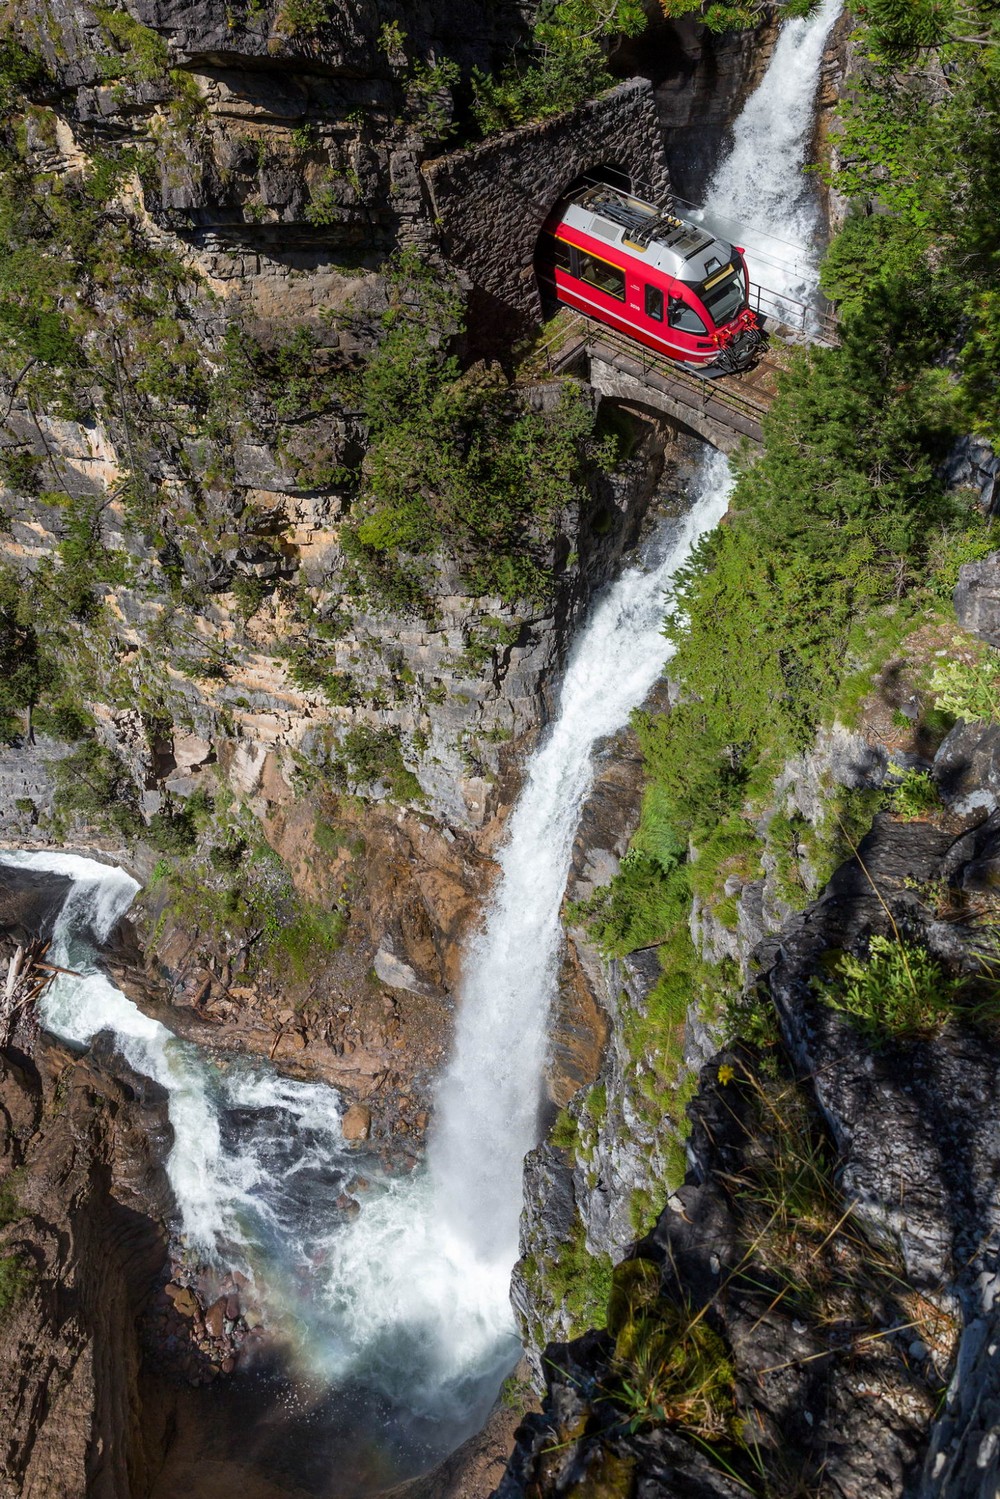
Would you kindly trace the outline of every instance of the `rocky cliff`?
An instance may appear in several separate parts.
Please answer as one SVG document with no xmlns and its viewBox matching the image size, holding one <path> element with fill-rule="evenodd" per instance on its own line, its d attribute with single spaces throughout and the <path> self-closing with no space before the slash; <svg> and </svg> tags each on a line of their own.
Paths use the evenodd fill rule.
<svg viewBox="0 0 1000 1499">
<path fill-rule="evenodd" d="M 164 1106 L 157 1089 L 99 1046 L 84 1060 L 36 1035 L 25 1018 L 3 1054 L 0 1153 L 0 1342 L 2 1349 L 4 1419 L 0 1487 L 8 1496 L 125 1495 L 145 1493 L 160 1461 L 171 1401 L 143 1373 L 143 1320 L 166 1262 L 165 1218 L 171 1197 L 161 1165 L 168 1130 Z M 42 890 L 29 878 L 4 882 L 4 928 L 18 936 L 44 934 L 62 883 L 55 877 Z"/>
</svg>

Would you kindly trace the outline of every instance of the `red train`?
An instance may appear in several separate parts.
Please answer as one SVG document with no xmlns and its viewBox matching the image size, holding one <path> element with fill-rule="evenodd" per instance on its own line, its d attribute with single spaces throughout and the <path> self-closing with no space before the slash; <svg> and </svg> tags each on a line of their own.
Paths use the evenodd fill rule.
<svg viewBox="0 0 1000 1499">
<path fill-rule="evenodd" d="M 715 237 L 711 232 L 611 186 L 600 184 L 582 187 L 561 200 L 543 226 L 537 269 L 544 293 L 623 332 L 652 349 L 709 377 L 751 368 L 766 347 L 767 338 L 748 302 L 749 280 L 742 250 Z"/>
</svg>

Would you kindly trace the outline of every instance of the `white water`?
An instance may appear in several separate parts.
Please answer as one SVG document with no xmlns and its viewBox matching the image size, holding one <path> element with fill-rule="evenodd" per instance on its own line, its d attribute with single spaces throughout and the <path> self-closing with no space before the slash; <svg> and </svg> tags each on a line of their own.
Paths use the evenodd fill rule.
<svg viewBox="0 0 1000 1499">
<path fill-rule="evenodd" d="M 284 1078 L 266 1066 L 240 1061 L 223 1068 L 210 1061 L 198 1046 L 176 1038 L 166 1027 L 143 1014 L 96 965 L 96 952 L 132 902 L 139 885 L 121 869 L 65 853 L 1 851 L 0 862 L 70 877 L 74 882 L 56 922 L 49 959 L 81 976 L 60 975 L 44 992 L 39 1020 L 53 1035 L 82 1047 L 101 1032 L 113 1032 L 117 1049 L 136 1071 L 154 1080 L 167 1091 L 174 1141 L 166 1164 L 181 1220 L 179 1227 L 194 1259 L 240 1265 L 252 1273 L 268 1243 L 285 1225 L 279 1182 L 287 1183 L 288 1161 L 282 1161 L 279 1174 L 249 1127 L 237 1133 L 230 1124 L 232 1114 L 280 1116 L 283 1130 L 298 1142 L 346 1166 L 346 1150 L 341 1137 L 339 1100 L 333 1089 Z"/>
<path fill-rule="evenodd" d="M 733 126 L 734 146 L 710 179 L 702 210 L 703 218 L 731 241 L 747 247 L 752 278 L 779 295 L 808 303 L 815 297 L 822 246 L 820 210 L 814 181 L 804 172 L 813 130 L 821 61 L 830 32 L 843 7 L 843 0 L 823 0 L 810 17 L 785 20 L 765 75 Z"/>
</svg>

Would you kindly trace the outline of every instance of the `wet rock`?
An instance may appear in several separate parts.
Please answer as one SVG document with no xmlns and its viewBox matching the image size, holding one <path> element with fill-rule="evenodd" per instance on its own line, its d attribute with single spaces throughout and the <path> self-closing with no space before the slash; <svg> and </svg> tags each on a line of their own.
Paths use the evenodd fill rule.
<svg viewBox="0 0 1000 1499">
<path fill-rule="evenodd" d="M 166 1287 L 166 1294 L 171 1300 L 177 1312 L 186 1318 L 197 1319 L 199 1311 L 199 1304 L 194 1293 L 189 1287 L 171 1284 Z"/>
<path fill-rule="evenodd" d="M 224 1324 L 226 1313 L 226 1300 L 220 1297 L 207 1310 L 204 1317 L 206 1331 L 211 1338 L 218 1339 L 222 1337 L 224 1330 Z"/>
<path fill-rule="evenodd" d="M 33 939 L 49 937 L 56 917 L 61 909 L 72 882 L 68 877 L 18 868 L 0 863 L 0 930 L 10 935 L 15 942 L 23 943 Z"/>
<path fill-rule="evenodd" d="M 352 1104 L 345 1113 L 342 1120 L 342 1132 L 344 1140 L 353 1143 L 367 1140 L 370 1134 L 372 1117 L 370 1109 L 361 1104 Z"/>
</svg>

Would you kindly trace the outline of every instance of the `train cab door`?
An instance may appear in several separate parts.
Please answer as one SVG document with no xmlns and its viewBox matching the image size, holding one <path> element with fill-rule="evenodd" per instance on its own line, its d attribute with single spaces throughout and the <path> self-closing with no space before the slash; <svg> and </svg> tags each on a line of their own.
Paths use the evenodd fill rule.
<svg viewBox="0 0 1000 1499">
<path fill-rule="evenodd" d="M 682 290 L 679 284 L 667 297 L 666 318 L 667 329 L 677 358 L 697 363 L 705 363 L 713 356 L 714 346 L 707 323 L 699 310 Z"/>
</svg>

